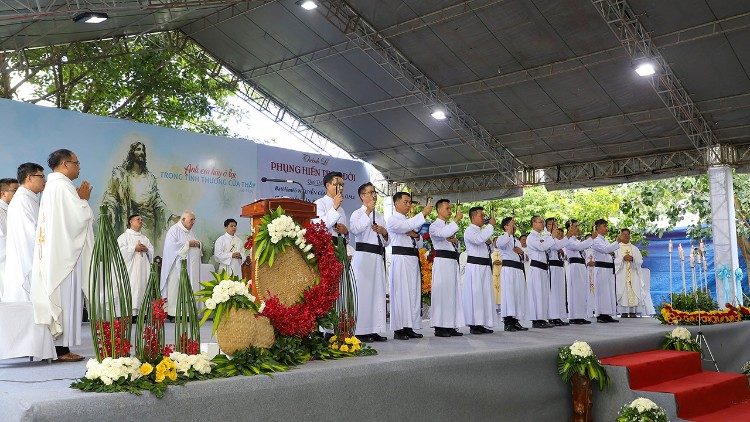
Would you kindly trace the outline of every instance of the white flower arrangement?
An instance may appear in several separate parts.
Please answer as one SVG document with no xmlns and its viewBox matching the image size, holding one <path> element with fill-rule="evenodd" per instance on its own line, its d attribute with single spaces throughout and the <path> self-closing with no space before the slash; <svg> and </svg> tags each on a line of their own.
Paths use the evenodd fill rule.
<svg viewBox="0 0 750 422">
<path fill-rule="evenodd" d="M 201 374 L 209 374 L 213 365 L 206 354 L 189 355 L 177 352 L 172 352 L 169 357 L 175 362 L 176 370 L 184 375 L 189 375 L 189 371 L 192 369 Z"/>
<path fill-rule="evenodd" d="M 671 337 L 676 338 L 684 341 L 691 340 L 692 336 L 689 330 L 683 327 L 678 327 L 671 331 Z"/>
<path fill-rule="evenodd" d="M 238 295 L 243 296 L 253 302 L 257 299 L 250 293 L 246 283 L 239 281 L 226 279 L 220 281 L 213 289 L 212 296 L 205 301 L 206 308 L 213 310 L 219 304 L 227 302 L 233 296 Z"/>
<path fill-rule="evenodd" d="M 89 359 L 86 365 L 87 370 L 85 375 L 85 379 L 94 380 L 98 379 L 104 384 L 108 386 L 121 379 L 125 380 L 129 377 L 132 382 L 141 377 L 139 370 L 141 366 L 141 362 L 135 357 L 123 357 L 114 359 L 107 356 L 101 363 L 94 359 Z"/>
<path fill-rule="evenodd" d="M 618 416 L 617 422 L 638 422 L 643 421 L 666 422 L 668 419 L 665 411 L 650 399 L 639 397 L 634 400 L 630 403 L 622 407 Z"/>
<path fill-rule="evenodd" d="M 304 236 L 306 232 L 306 230 L 297 225 L 292 218 L 284 214 L 282 214 L 271 221 L 267 226 L 268 233 L 273 244 L 277 244 L 285 237 L 294 239 L 294 243 L 303 253 L 307 253 L 307 259 L 310 260 L 314 258 L 314 254 L 310 253 L 312 245 L 308 244 Z"/>
<path fill-rule="evenodd" d="M 590 346 L 586 342 L 580 341 L 576 341 L 570 346 L 569 346 L 571 354 L 582 358 L 586 358 L 592 356 L 593 352 Z"/>
</svg>

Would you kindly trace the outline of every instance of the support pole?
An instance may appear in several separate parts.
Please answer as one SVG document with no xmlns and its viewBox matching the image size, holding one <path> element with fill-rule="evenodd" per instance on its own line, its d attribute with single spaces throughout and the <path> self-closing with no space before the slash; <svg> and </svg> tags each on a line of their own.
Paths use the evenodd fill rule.
<svg viewBox="0 0 750 422">
<path fill-rule="evenodd" d="M 714 267 L 717 272 L 725 267 L 729 270 L 730 280 L 734 281 L 735 270 L 739 267 L 737 238 L 736 231 L 736 216 L 735 212 L 732 167 L 719 165 L 709 167 L 708 171 L 714 251 Z M 717 300 L 720 305 L 727 303 L 742 304 L 741 291 L 736 290 L 736 283 L 731 283 L 729 291 L 725 291 L 724 283 L 716 281 Z"/>
</svg>

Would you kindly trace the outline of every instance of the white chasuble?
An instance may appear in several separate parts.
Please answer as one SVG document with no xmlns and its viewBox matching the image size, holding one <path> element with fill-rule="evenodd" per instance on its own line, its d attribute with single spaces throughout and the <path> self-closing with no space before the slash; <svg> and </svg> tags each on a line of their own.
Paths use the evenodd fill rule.
<svg viewBox="0 0 750 422">
<path fill-rule="evenodd" d="M 119 236 L 117 240 L 119 248 L 124 259 L 129 276 L 131 288 L 132 304 L 133 315 L 137 315 L 145 293 L 150 272 L 150 265 L 153 260 L 154 254 L 154 248 L 149 239 L 143 233 L 135 231 L 131 229 L 127 229 L 124 233 Z M 136 252 L 135 249 L 139 244 L 147 247 L 147 251 L 143 252 Z"/>
</svg>

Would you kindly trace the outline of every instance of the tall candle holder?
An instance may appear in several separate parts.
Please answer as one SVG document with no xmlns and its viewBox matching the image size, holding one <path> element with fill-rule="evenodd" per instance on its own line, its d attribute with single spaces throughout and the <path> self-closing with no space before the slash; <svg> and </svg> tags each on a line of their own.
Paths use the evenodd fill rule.
<svg viewBox="0 0 750 422">
<path fill-rule="evenodd" d="M 689 259 L 689 264 L 691 269 L 692 281 L 692 288 L 693 292 L 697 292 L 696 274 L 695 267 L 695 249 L 691 245 L 691 249 Z"/>
<path fill-rule="evenodd" d="M 671 238 L 668 243 L 669 266 L 669 292 L 670 304 L 673 305 L 673 244 Z"/>
<path fill-rule="evenodd" d="M 681 262 L 682 284 L 683 286 L 683 294 L 687 293 L 686 275 L 685 268 L 685 259 L 684 250 L 682 246 L 682 244 L 678 244 L 678 252 L 679 258 Z"/>
</svg>

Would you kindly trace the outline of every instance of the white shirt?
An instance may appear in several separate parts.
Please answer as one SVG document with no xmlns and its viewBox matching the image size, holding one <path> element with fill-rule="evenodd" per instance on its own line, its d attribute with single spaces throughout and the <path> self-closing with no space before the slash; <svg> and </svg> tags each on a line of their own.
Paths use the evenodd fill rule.
<svg viewBox="0 0 750 422">
<path fill-rule="evenodd" d="M 432 223 L 429 228 L 430 238 L 435 249 L 439 250 L 456 251 L 455 245 L 446 239 L 455 235 L 459 228 L 455 221 L 448 222 L 439 218 Z"/>
<path fill-rule="evenodd" d="M 338 209 L 333 208 L 334 202 L 332 197 L 326 195 L 315 201 L 318 216 L 320 221 L 323 221 L 330 233 L 334 236 L 337 234 L 334 230 L 334 226 L 337 224 L 342 224 L 349 229 L 349 225 L 346 213 L 343 207 L 343 202 Z"/>
<path fill-rule="evenodd" d="M 464 241 L 468 255 L 481 258 L 486 258 L 490 259 L 491 247 L 484 242 L 490 239 L 493 233 L 494 227 L 488 224 L 481 228 L 475 224 L 471 224 L 466 229 L 464 233 Z"/>
<path fill-rule="evenodd" d="M 385 227 L 385 221 L 382 215 L 373 210 L 370 214 L 366 214 L 366 208 L 364 205 L 353 212 L 350 219 L 351 228 L 348 229 L 354 234 L 356 243 L 366 243 L 374 245 L 378 245 L 378 237 L 383 247 L 388 245 L 389 241 L 385 239 L 380 235 L 375 232 L 372 228 L 373 221 L 372 217 L 372 213 L 375 213 L 375 222 L 380 226 Z"/>
</svg>

